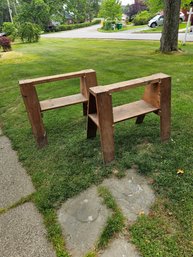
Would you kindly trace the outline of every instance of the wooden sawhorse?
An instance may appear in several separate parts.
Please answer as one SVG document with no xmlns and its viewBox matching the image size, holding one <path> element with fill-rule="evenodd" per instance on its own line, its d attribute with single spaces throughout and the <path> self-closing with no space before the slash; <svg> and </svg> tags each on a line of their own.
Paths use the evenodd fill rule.
<svg viewBox="0 0 193 257">
<path fill-rule="evenodd" d="M 19 81 L 20 90 L 25 104 L 28 115 L 29 120 L 31 124 L 32 130 L 38 146 L 40 148 L 44 146 L 48 143 L 47 137 L 42 118 L 42 112 L 71 105 L 82 103 L 83 105 L 83 114 L 87 116 L 87 107 L 89 92 L 89 87 L 96 87 L 97 83 L 96 72 L 90 69 L 91 70 L 84 70 L 70 73 L 39 78 Z M 80 78 L 80 93 L 78 94 L 63 97 L 41 101 L 39 101 L 36 89 L 36 85 L 45 83 L 52 82 L 69 79 L 73 79 L 74 78 Z"/>
<path fill-rule="evenodd" d="M 136 123 L 138 124 L 142 123 L 146 114 L 153 112 L 160 116 L 160 128 L 161 140 L 165 141 L 170 138 L 171 116 L 171 77 L 163 73 L 159 73 L 150 76 L 117 83 L 105 86 L 101 86 L 90 88 L 88 113 L 87 134 L 87 138 L 91 138 L 96 136 L 97 127 L 99 129 L 102 151 L 105 164 L 114 160 L 114 132 L 113 125 L 118 122 L 133 118 L 136 118 Z M 139 86 L 145 86 L 144 94 L 141 100 L 115 107 L 112 106 L 112 93 L 134 88 Z"/>
</svg>

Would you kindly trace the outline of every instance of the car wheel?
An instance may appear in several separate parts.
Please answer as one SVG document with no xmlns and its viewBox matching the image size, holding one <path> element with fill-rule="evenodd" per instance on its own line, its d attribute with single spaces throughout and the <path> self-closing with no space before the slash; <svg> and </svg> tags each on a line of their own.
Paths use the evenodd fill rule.
<svg viewBox="0 0 193 257">
<path fill-rule="evenodd" d="M 154 21 L 151 25 L 151 28 L 155 28 L 157 25 Z"/>
</svg>

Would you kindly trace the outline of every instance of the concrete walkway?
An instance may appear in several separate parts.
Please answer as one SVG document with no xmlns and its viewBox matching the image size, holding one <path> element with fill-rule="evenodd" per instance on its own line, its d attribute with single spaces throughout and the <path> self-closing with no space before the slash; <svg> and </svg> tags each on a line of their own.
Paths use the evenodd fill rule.
<svg viewBox="0 0 193 257">
<path fill-rule="evenodd" d="M 161 33 L 140 33 L 140 29 L 138 29 L 123 31 L 112 33 L 108 33 L 98 32 L 97 29 L 101 26 L 99 25 L 95 25 L 89 27 L 67 31 L 58 32 L 54 33 L 44 34 L 40 37 L 45 38 L 75 38 L 96 39 L 109 39 L 130 40 L 150 40 L 159 41 L 161 37 Z M 189 34 L 187 37 L 187 42 L 193 42 L 193 34 Z M 183 41 L 184 39 L 184 33 L 179 33 L 179 41 Z"/>
<path fill-rule="evenodd" d="M 23 204 L 19 204 L 21 198 L 29 196 L 35 191 L 30 178 L 24 169 L 18 161 L 16 152 L 12 150 L 10 140 L 4 136 L 0 129 L 0 209 L 5 210 L 0 215 L 0 256 L 5 257 L 56 257 L 56 254 L 51 244 L 47 239 L 47 232 L 44 226 L 42 217 L 32 202 L 28 202 Z M 89 251 L 93 251 L 109 217 L 112 215 L 112 211 L 107 208 L 98 194 L 97 187 L 93 186 L 77 196 L 66 201 L 57 212 L 59 222 L 61 226 L 68 251 L 72 257 L 84 257 Z M 114 197 L 128 223 L 135 221 L 140 213 L 148 214 L 150 206 L 154 201 L 154 193 L 147 183 L 146 179 L 141 176 L 134 170 L 128 170 L 126 176 L 122 179 L 112 178 L 104 180 L 102 186 L 108 188 Z M 140 257 L 140 255 L 134 246 L 122 235 L 118 235 L 118 237 L 112 241 L 108 248 L 102 252 L 97 253 L 101 257 Z"/>
<path fill-rule="evenodd" d="M 56 257 L 53 248 L 46 238 L 46 231 L 43 224 L 43 220 L 33 203 L 25 203 L 9 210 L 2 214 L 0 214 L 0 257 Z M 0 131 L 0 209 L 5 209 L 10 207 L 17 203 L 21 198 L 26 197 L 35 191 L 30 178 L 18 161 L 16 152 L 12 150 L 10 141 L 7 137 L 3 136 L 1 129 Z"/>
<path fill-rule="evenodd" d="M 107 218 L 111 216 L 111 212 L 102 203 L 102 199 L 98 196 L 96 187 L 92 187 L 64 203 L 58 213 L 58 219 L 62 227 L 64 237 L 66 240 L 66 246 L 73 257 L 84 257 L 88 252 L 93 250 L 98 239 L 103 230 L 105 223 L 106 225 Z M 151 206 L 155 199 L 153 191 L 149 186 L 145 178 L 137 174 L 136 170 L 127 170 L 126 176 L 122 179 L 112 178 L 104 180 L 101 186 L 108 188 L 115 199 L 127 221 L 130 224 L 136 220 L 140 213 L 148 214 L 150 206 Z M 132 244 L 126 238 L 118 238 L 113 240 L 110 246 L 103 253 L 99 253 L 99 257 L 140 257 L 140 255 Z"/>
</svg>

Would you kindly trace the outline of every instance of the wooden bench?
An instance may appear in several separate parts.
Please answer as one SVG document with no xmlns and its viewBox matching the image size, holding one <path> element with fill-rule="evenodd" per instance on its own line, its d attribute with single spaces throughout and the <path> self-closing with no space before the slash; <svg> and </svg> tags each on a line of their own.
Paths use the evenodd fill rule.
<svg viewBox="0 0 193 257">
<path fill-rule="evenodd" d="M 38 78 L 34 79 L 23 80 L 19 81 L 20 88 L 23 99 L 25 104 L 32 130 L 38 146 L 42 147 L 48 143 L 46 133 L 43 122 L 42 117 L 42 112 L 71 105 L 82 103 L 83 105 L 83 114 L 87 116 L 87 107 L 89 92 L 90 87 L 97 87 L 96 71 L 89 69 L 91 70 L 85 70 L 64 74 L 45 77 Z M 63 97 L 41 101 L 39 101 L 36 89 L 36 86 L 40 84 L 70 79 L 74 78 L 80 78 L 80 93 L 78 94 Z"/>
<path fill-rule="evenodd" d="M 160 121 L 161 141 L 167 141 L 170 137 L 171 109 L 171 77 L 165 74 L 159 73 L 150 76 L 117 83 L 105 86 L 101 86 L 90 88 L 88 113 L 87 134 L 87 138 L 91 138 L 96 136 L 97 127 L 99 130 L 104 161 L 106 163 L 111 162 L 114 158 L 114 132 L 113 128 L 114 124 L 132 118 L 136 118 L 136 123 L 138 124 L 142 123 L 146 114 L 153 112 L 160 116 Z M 112 93 L 130 89 L 138 87 L 139 86 L 145 86 L 144 94 L 141 100 L 134 102 L 115 107 L 112 104 Z"/>
</svg>

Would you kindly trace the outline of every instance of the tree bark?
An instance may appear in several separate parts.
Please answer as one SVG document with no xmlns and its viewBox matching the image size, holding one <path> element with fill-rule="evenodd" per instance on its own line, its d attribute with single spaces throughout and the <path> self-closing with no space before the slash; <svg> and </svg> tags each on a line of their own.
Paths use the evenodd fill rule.
<svg viewBox="0 0 193 257">
<path fill-rule="evenodd" d="M 181 4 L 181 0 L 164 0 L 164 21 L 162 35 L 160 42 L 160 51 L 164 53 L 168 53 L 174 51 L 178 51 L 178 38 L 179 20 L 180 8 Z"/>
</svg>

